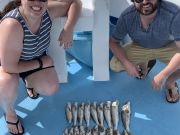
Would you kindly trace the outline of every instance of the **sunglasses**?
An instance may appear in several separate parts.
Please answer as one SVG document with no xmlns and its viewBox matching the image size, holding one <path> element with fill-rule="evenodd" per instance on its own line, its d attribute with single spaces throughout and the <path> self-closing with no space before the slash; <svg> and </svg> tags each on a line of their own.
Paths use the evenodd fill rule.
<svg viewBox="0 0 180 135">
<path fill-rule="evenodd" d="M 37 1 L 43 2 L 47 2 L 47 0 L 39 0 Z M 34 0 L 27 0 L 30 1 L 36 1 Z"/>
<path fill-rule="evenodd" d="M 132 2 L 141 3 L 144 1 L 142 0 L 131 0 Z"/>
</svg>

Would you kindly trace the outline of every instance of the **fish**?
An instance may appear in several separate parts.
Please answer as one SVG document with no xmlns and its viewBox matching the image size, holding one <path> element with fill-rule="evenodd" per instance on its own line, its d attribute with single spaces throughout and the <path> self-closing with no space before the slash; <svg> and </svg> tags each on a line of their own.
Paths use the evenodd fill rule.
<svg viewBox="0 0 180 135">
<path fill-rule="evenodd" d="M 85 104 L 84 109 L 84 118 L 85 116 L 86 127 L 90 127 L 90 103 L 89 102 Z"/>
<path fill-rule="evenodd" d="M 79 105 L 78 110 L 78 118 L 79 126 L 82 126 L 82 124 L 84 116 L 84 103 L 83 102 Z"/>
<path fill-rule="evenodd" d="M 143 62 L 138 64 L 137 67 L 139 73 L 139 77 L 136 78 L 140 79 L 144 79 L 148 73 L 154 65 L 156 62 L 155 60 L 152 60 L 146 63 Z"/>
<path fill-rule="evenodd" d="M 112 123 L 111 118 L 111 101 L 106 101 L 106 103 L 104 103 L 104 108 L 103 108 L 105 120 L 106 121 L 109 128 L 112 128 L 112 124 L 111 121 Z"/>
<path fill-rule="evenodd" d="M 76 125 L 73 130 L 74 130 L 73 133 L 74 131 L 74 135 L 79 135 L 80 134 L 79 129 Z"/>
<path fill-rule="evenodd" d="M 120 135 L 120 132 L 117 130 L 113 130 L 113 135 Z"/>
<path fill-rule="evenodd" d="M 105 135 L 106 131 L 105 133 L 105 128 L 103 126 L 99 125 L 98 128 L 98 133 L 99 131 L 98 135 Z"/>
<path fill-rule="evenodd" d="M 98 128 L 99 135 L 105 135 L 104 121 L 104 116 L 103 109 L 104 103 L 100 103 L 97 107 L 97 111 L 99 123 Z"/>
<path fill-rule="evenodd" d="M 69 101 L 66 105 L 65 109 L 66 119 L 69 124 L 73 123 L 72 122 L 72 112 L 71 103 Z"/>
<path fill-rule="evenodd" d="M 92 135 L 98 135 L 98 125 L 95 125 L 92 130 Z"/>
<path fill-rule="evenodd" d="M 106 135 L 113 135 L 113 128 L 111 127 L 112 128 L 107 128 L 106 131 Z"/>
<path fill-rule="evenodd" d="M 66 128 L 63 133 L 63 135 L 69 135 L 69 130 L 70 129 Z"/>
<path fill-rule="evenodd" d="M 91 131 L 90 127 L 86 127 L 85 130 L 85 135 L 91 135 Z"/>
<path fill-rule="evenodd" d="M 97 113 L 97 107 L 96 102 L 93 102 L 91 105 L 90 110 L 92 118 L 94 121 L 96 125 L 100 125 L 99 124 Z"/>
<path fill-rule="evenodd" d="M 97 112 L 98 116 L 99 124 L 101 127 L 104 127 L 104 120 L 103 107 L 103 103 L 102 103 L 98 105 L 97 108 Z"/>
<path fill-rule="evenodd" d="M 129 135 L 131 135 L 130 126 L 129 128 L 130 124 L 130 118 L 131 114 L 130 101 L 127 102 L 126 101 L 122 107 L 121 111 L 121 115 L 122 123 L 124 128 L 128 134 Z"/>
<path fill-rule="evenodd" d="M 122 133 L 122 135 L 129 135 L 125 129 L 124 129 Z"/>
<path fill-rule="evenodd" d="M 85 135 L 85 131 L 83 126 L 79 126 L 79 135 Z"/>
<path fill-rule="evenodd" d="M 112 102 L 111 109 L 112 119 L 114 130 L 117 130 L 118 129 L 119 117 L 119 110 L 118 112 L 119 108 L 118 110 L 119 102 L 117 99 L 116 101 Z"/>
<path fill-rule="evenodd" d="M 74 135 L 74 128 L 72 126 L 69 130 L 69 134 L 67 135 Z"/>
<path fill-rule="evenodd" d="M 75 128 L 77 121 L 77 117 L 78 107 L 78 103 L 76 101 L 72 106 L 72 115 L 73 125 Z"/>
</svg>

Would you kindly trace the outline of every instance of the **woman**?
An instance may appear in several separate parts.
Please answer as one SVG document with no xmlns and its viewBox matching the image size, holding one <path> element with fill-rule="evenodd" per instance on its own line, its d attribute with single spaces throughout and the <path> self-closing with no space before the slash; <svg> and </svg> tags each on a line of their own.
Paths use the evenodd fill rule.
<svg viewBox="0 0 180 135">
<path fill-rule="evenodd" d="M 57 91 L 58 87 L 58 81 L 57 74 L 54 68 L 54 64 L 52 58 L 45 53 L 49 45 L 50 39 L 50 33 L 52 22 L 55 18 L 61 16 L 66 15 L 64 10 L 68 11 L 69 8 L 65 8 L 61 9 L 63 4 L 58 1 L 53 1 L 48 3 L 47 0 L 15 0 L 9 3 L 11 8 L 16 8 L 12 10 L 10 9 L 2 12 L 3 16 L 6 12 L 6 15 L 2 19 L 0 25 L 0 87 L 0 103 L 2 107 L 5 112 L 5 117 L 7 124 L 8 129 L 11 134 L 20 135 L 24 133 L 24 129 L 19 120 L 17 116 L 13 107 L 15 101 L 17 96 L 17 92 L 19 83 L 19 77 L 21 77 L 24 81 L 28 90 L 28 92 L 32 98 L 36 98 L 38 95 L 37 93 L 44 95 L 49 96 L 53 94 Z M 69 41 L 64 40 L 62 41 L 62 37 L 67 37 L 61 32 L 59 39 L 61 40 L 65 46 L 65 48 L 69 46 Z M 76 6 L 77 9 L 76 16 L 77 18 L 81 10 L 81 6 L 80 2 L 77 2 L 79 6 Z M 68 27 L 73 28 L 76 21 L 67 21 Z M 7 11 L 11 11 L 7 13 Z"/>
</svg>

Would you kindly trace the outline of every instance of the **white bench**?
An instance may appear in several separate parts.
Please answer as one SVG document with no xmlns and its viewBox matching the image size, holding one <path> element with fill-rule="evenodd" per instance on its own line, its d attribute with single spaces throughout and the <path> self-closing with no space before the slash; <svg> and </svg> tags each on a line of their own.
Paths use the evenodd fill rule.
<svg viewBox="0 0 180 135">
<path fill-rule="evenodd" d="M 82 0 L 83 5 L 82 14 L 77 23 L 75 27 L 75 31 L 79 32 L 84 31 L 92 31 L 92 49 L 93 71 L 93 77 L 95 81 L 105 81 L 109 80 L 109 0 Z M 68 81 L 68 77 L 66 61 L 66 55 L 65 50 L 59 47 L 59 42 L 57 41 L 59 34 L 60 31 L 63 27 L 66 21 L 67 17 L 63 17 L 56 19 L 53 23 L 53 25 L 51 35 L 51 43 L 50 47 L 48 51 L 50 56 L 51 55 L 55 62 L 55 67 L 58 74 L 59 80 L 62 84 L 63 83 Z"/>
</svg>

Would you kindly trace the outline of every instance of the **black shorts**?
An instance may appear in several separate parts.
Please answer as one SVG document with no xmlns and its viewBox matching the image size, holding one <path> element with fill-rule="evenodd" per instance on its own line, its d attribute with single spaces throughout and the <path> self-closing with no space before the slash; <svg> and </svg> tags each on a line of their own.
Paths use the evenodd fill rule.
<svg viewBox="0 0 180 135">
<path fill-rule="evenodd" d="M 41 70 L 49 68 L 53 68 L 55 66 L 48 66 L 50 67 L 40 68 L 39 68 L 31 70 L 24 72 L 19 73 L 19 75 L 22 79 L 24 83 L 25 82 L 25 78 L 30 75 Z M 47 55 L 45 51 L 43 54 L 44 55 L 39 56 L 41 57 Z M 1 63 L 0 65 L 1 67 Z"/>
<path fill-rule="evenodd" d="M 24 72 L 20 73 L 19 74 L 19 75 L 22 79 L 24 83 L 25 82 L 25 78 L 30 75 L 38 71 L 49 68 L 53 68 L 55 66 L 48 66 L 50 67 L 40 68 L 36 69 Z"/>
<path fill-rule="evenodd" d="M 19 74 L 19 75 L 22 79 L 24 83 L 25 82 L 25 78 L 30 75 L 38 71 L 49 68 L 53 68 L 55 66 L 48 66 L 50 67 L 40 68 L 36 69 L 24 72 L 20 73 Z M 1 65 L 0 64 L 0 66 L 1 66 Z"/>
<path fill-rule="evenodd" d="M 19 74 L 19 75 L 22 79 L 25 83 L 25 78 L 30 75 L 36 72 L 47 68 L 51 68 L 55 66 L 48 66 L 50 67 L 40 68 L 39 68 L 32 70 L 20 73 Z M 40 57 L 47 55 L 45 51 Z"/>
</svg>

